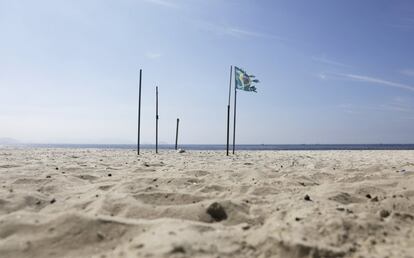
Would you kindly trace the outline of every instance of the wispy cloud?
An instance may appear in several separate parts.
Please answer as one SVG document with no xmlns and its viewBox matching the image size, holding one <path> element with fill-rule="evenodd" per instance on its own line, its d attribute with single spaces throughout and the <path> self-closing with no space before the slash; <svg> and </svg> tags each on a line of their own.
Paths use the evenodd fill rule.
<svg viewBox="0 0 414 258">
<path fill-rule="evenodd" d="M 404 117 L 409 116 L 409 117 L 414 116 L 414 107 L 408 99 L 402 98 L 397 97 L 390 100 L 383 104 L 371 105 L 357 105 L 348 103 L 346 104 L 341 104 L 336 107 L 341 108 L 344 112 L 352 114 L 361 114 L 367 111 L 385 112 L 389 113 L 400 114 Z"/>
<path fill-rule="evenodd" d="M 176 1 L 172 0 L 143 0 L 146 2 L 157 5 L 169 8 L 179 8 L 180 6 Z"/>
<path fill-rule="evenodd" d="M 149 59 L 157 59 L 161 57 L 162 55 L 161 53 L 157 52 L 148 52 L 144 54 L 146 55 L 145 56 Z"/>
<path fill-rule="evenodd" d="M 407 76 L 413 76 L 414 78 L 414 69 L 403 69 L 405 70 L 401 70 L 400 73 Z"/>
<path fill-rule="evenodd" d="M 366 76 L 350 74 L 344 74 L 344 76 L 348 77 L 348 78 L 363 82 L 367 82 L 370 83 L 383 85 L 396 88 L 412 91 L 414 92 L 414 87 L 412 86 L 396 82 L 394 82 L 377 78 Z"/>
<path fill-rule="evenodd" d="M 348 67 L 348 68 L 352 66 L 343 63 L 331 60 L 324 57 L 312 57 L 312 60 L 317 62 L 329 65 L 344 67 Z"/>
<path fill-rule="evenodd" d="M 286 38 L 280 37 L 272 34 L 259 32 L 255 31 L 251 31 L 249 30 L 232 27 L 223 27 L 222 29 L 224 33 L 232 36 L 239 37 L 247 37 L 266 38 L 282 40 L 287 40 Z"/>
<path fill-rule="evenodd" d="M 334 73 L 321 73 L 318 77 L 325 80 L 330 79 L 346 79 L 354 81 L 364 82 L 373 84 L 377 85 L 381 85 L 389 87 L 401 89 L 409 91 L 414 92 L 414 86 L 409 85 L 401 83 L 390 81 L 379 78 L 372 77 L 363 75 L 350 74 Z"/>
<path fill-rule="evenodd" d="M 223 25 L 217 24 L 211 22 L 201 21 L 192 21 L 198 28 L 214 33 L 218 35 L 222 35 L 240 38 L 262 38 L 273 39 L 283 41 L 289 41 L 289 39 L 270 33 L 253 30 L 237 27 L 227 25 Z"/>
<path fill-rule="evenodd" d="M 412 113 L 414 114 L 414 107 L 411 100 L 406 98 L 407 97 L 394 97 L 388 104 L 382 105 L 382 107 L 388 110 L 397 111 L 401 112 Z"/>
</svg>

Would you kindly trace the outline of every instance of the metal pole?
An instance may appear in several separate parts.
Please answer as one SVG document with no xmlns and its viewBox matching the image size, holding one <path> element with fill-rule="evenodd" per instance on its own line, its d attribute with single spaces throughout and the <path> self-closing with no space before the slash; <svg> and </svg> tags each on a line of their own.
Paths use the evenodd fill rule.
<svg viewBox="0 0 414 258">
<path fill-rule="evenodd" d="M 158 87 L 156 87 L 156 153 L 158 153 L 158 118 L 159 120 L 158 111 Z"/>
<path fill-rule="evenodd" d="M 233 134 L 233 154 L 235 154 L 235 142 L 236 126 L 236 105 L 237 93 L 236 88 L 235 86 L 234 97 L 234 117 Z"/>
<path fill-rule="evenodd" d="M 237 94 L 237 90 L 236 77 L 235 75 L 234 82 L 234 117 L 233 134 L 233 154 L 235 154 L 235 142 L 236 126 L 236 106 Z M 236 67 L 234 72 L 235 74 L 236 76 Z"/>
<path fill-rule="evenodd" d="M 179 149 L 178 148 L 178 138 L 179 124 L 180 119 L 178 118 L 177 117 L 176 132 L 176 137 L 175 146 L 175 150 Z"/>
<path fill-rule="evenodd" d="M 140 126 L 141 108 L 141 91 L 142 73 L 142 69 L 140 69 L 139 84 L 139 93 L 138 110 L 138 120 L 137 137 L 137 155 L 141 154 L 140 153 Z"/>
<path fill-rule="evenodd" d="M 229 134 L 230 128 L 230 109 L 231 91 L 232 73 L 232 65 L 230 68 L 230 72 L 229 89 L 229 95 L 227 109 L 227 135 L 226 154 L 228 157 L 229 153 L 229 138 L 230 132 Z"/>
</svg>

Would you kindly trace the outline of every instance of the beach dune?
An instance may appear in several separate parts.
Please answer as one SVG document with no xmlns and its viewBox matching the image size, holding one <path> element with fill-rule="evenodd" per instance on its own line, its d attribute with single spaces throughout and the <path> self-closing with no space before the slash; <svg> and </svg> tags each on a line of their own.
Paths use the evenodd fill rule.
<svg viewBox="0 0 414 258">
<path fill-rule="evenodd" d="M 5 148 L 4 148 L 0 152 L 0 257 L 251 257 L 304 257 L 414 257 L 414 151 L 243 151 L 234 156 L 226 157 L 222 151 L 192 151 L 181 153 L 162 151 L 158 155 L 146 150 L 139 156 L 132 150 Z"/>
</svg>

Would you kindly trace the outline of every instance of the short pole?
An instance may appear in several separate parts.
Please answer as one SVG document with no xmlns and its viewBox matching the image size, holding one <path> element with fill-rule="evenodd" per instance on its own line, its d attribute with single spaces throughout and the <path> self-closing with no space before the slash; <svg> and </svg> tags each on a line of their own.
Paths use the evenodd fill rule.
<svg viewBox="0 0 414 258">
<path fill-rule="evenodd" d="M 179 124 L 180 119 L 178 118 L 177 117 L 176 128 L 176 133 L 175 146 L 175 150 L 179 149 L 178 148 L 178 138 Z"/>
<path fill-rule="evenodd" d="M 142 69 L 140 69 L 139 82 L 139 89 L 138 106 L 138 120 L 137 137 L 137 155 L 141 154 L 140 153 L 140 126 L 141 108 L 141 91 L 142 73 Z"/>
<path fill-rule="evenodd" d="M 155 145 L 156 149 L 156 153 L 158 153 L 158 121 L 159 117 L 158 112 L 158 87 L 156 87 L 156 143 Z"/>
</svg>

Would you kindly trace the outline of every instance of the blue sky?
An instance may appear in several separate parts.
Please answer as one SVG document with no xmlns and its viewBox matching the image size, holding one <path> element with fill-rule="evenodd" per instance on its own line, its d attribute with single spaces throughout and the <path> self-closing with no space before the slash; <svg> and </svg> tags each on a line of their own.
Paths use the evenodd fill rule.
<svg viewBox="0 0 414 258">
<path fill-rule="evenodd" d="M 0 1 L 0 137 L 12 137 L 24 142 L 53 143 L 134 143 L 136 139 L 138 79 L 139 68 L 143 68 L 142 139 L 143 143 L 153 143 L 155 139 L 155 85 L 160 87 L 160 141 L 173 143 L 176 117 L 181 119 L 180 141 L 184 143 L 224 143 L 229 70 L 230 65 L 238 65 L 259 78 L 258 93 L 238 92 L 237 139 L 239 143 L 276 144 L 294 143 L 414 143 L 414 1 L 349 0 L 343 1 L 319 0 L 312 1 L 192 0 L 41 1 Z"/>
</svg>

